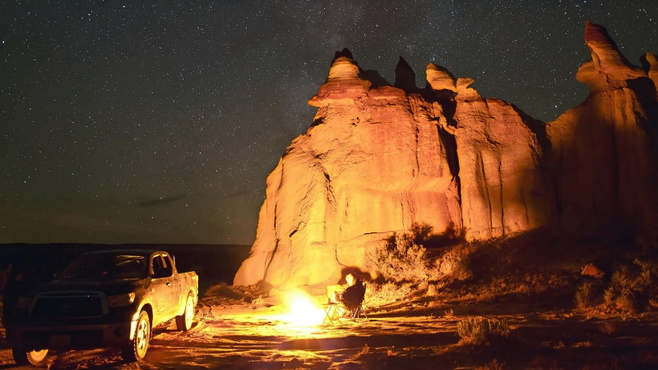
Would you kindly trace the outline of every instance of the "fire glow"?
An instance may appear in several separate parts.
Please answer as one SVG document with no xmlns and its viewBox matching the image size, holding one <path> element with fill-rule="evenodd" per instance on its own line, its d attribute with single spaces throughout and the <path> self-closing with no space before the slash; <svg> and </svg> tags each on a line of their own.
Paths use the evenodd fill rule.
<svg viewBox="0 0 658 370">
<path fill-rule="evenodd" d="M 325 315 L 325 312 L 321 306 L 310 296 L 306 293 L 300 290 L 292 290 L 285 293 L 285 304 L 287 308 L 287 312 L 282 318 L 282 320 L 294 326 L 310 327 L 317 326 L 323 323 Z"/>
</svg>

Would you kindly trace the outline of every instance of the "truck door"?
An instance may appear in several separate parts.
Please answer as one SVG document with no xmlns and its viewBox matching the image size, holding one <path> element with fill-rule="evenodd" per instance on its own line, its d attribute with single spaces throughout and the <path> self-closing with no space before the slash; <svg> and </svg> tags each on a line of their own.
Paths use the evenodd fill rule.
<svg viewBox="0 0 658 370">
<path fill-rule="evenodd" d="M 171 308 L 171 314 L 175 314 L 179 312 L 178 308 L 182 307 L 185 303 L 181 303 L 181 284 L 180 277 L 178 276 L 176 267 L 173 259 L 170 255 L 165 253 L 162 256 L 170 271 L 169 276 L 170 276 L 169 297 L 170 297 L 169 308 Z"/>
<path fill-rule="evenodd" d="M 176 303 L 172 303 L 172 295 L 174 294 L 173 273 L 173 268 L 167 255 L 157 254 L 152 257 L 153 277 L 151 287 L 153 295 L 154 309 L 158 314 L 160 319 L 168 319 L 173 314 L 175 307 L 171 307 Z"/>
</svg>

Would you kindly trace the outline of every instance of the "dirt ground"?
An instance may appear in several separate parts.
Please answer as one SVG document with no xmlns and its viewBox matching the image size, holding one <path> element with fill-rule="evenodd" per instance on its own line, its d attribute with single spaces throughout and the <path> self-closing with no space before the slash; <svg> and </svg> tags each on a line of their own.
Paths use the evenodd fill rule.
<svg viewBox="0 0 658 370">
<path fill-rule="evenodd" d="M 367 317 L 357 320 L 341 319 L 334 323 L 323 323 L 322 299 L 315 290 L 315 308 L 290 315 L 290 304 L 278 294 L 260 296 L 258 292 L 241 290 L 227 284 L 249 249 L 224 250 L 211 247 L 182 247 L 176 251 L 183 269 L 195 269 L 200 275 L 201 295 L 193 327 L 187 332 L 176 331 L 173 323 L 155 329 L 145 360 L 135 363 L 124 363 L 118 350 L 97 350 L 50 352 L 43 368 L 60 369 L 320 369 L 344 370 L 359 369 L 633 369 L 658 369 L 658 311 L 652 308 L 627 315 L 603 313 L 594 309 L 577 309 L 574 303 L 577 288 L 584 281 L 578 270 L 586 261 L 597 261 L 605 269 L 608 260 L 617 261 L 619 253 L 599 256 L 569 247 L 564 250 L 528 247 L 537 243 L 523 242 L 501 248 L 483 248 L 470 256 L 469 268 L 473 275 L 467 280 L 433 286 L 393 285 L 386 289 L 369 285 L 364 304 Z M 505 323 L 509 330 L 505 335 L 493 335 L 478 343 L 468 342 L 460 333 L 459 326 L 471 318 L 484 318 Z M 0 369 L 17 369 L 6 341 L 4 328 L 0 327 Z M 315 324 L 297 325 L 294 319 L 312 311 L 320 318 Z M 203 264 L 229 260 L 225 269 Z M 658 300 L 651 289 L 649 300 Z M 615 269 L 608 267 L 608 277 Z M 610 284 L 607 277 L 602 284 Z"/>
<path fill-rule="evenodd" d="M 521 305 L 481 305 L 431 302 L 422 305 L 366 311 L 367 317 L 357 320 L 341 319 L 337 322 L 308 326 L 298 326 L 286 321 L 284 305 L 262 300 L 256 304 L 205 296 L 200 302 L 193 328 L 185 333 L 174 330 L 175 324 L 156 329 L 144 362 L 124 363 L 116 350 L 69 351 L 49 354 L 44 368 L 59 369 L 653 369 L 658 368 L 658 316 L 648 314 L 625 320 L 618 318 L 591 318 L 565 311 L 526 312 Z M 466 317 L 480 315 L 509 322 L 510 332 L 507 337 L 492 337 L 484 344 L 464 344 L 457 333 L 457 322 Z M 2 328 L 0 342 L 0 369 L 21 369 L 14 364 Z"/>
</svg>

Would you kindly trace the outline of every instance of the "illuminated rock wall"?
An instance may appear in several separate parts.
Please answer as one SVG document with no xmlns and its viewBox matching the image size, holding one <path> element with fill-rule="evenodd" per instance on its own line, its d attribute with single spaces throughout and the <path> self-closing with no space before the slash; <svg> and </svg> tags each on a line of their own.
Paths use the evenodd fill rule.
<svg viewBox="0 0 658 370">
<path fill-rule="evenodd" d="M 594 61 L 583 64 L 576 77 L 590 86 L 591 94 L 587 101 L 548 124 L 532 119 L 509 103 L 496 99 L 484 99 L 470 86 L 472 79 L 455 78 L 444 68 L 429 64 L 426 71 L 428 85 L 421 90 L 414 85 L 415 74 L 401 58 L 397 66 L 395 87 L 386 85 L 378 75 L 361 70 L 347 49 L 335 55 L 327 80 L 308 104 L 319 108 L 310 129 L 292 142 L 267 180 L 266 199 L 260 211 L 256 242 L 233 280 L 236 285 L 252 285 L 262 280 L 275 286 L 313 284 L 337 281 L 344 266 L 364 267 L 365 250 L 383 242 L 392 232 L 408 230 L 413 223 L 430 224 L 437 234 L 454 228 L 470 240 L 483 240 L 541 228 L 556 230 L 589 230 L 629 222 L 655 243 L 656 235 L 646 231 L 656 224 L 657 209 L 656 185 L 655 139 L 656 121 L 656 90 L 650 75 L 655 76 L 655 57 L 644 58 L 653 71 L 648 73 L 627 63 L 602 28 L 587 23 L 586 40 Z"/>
</svg>

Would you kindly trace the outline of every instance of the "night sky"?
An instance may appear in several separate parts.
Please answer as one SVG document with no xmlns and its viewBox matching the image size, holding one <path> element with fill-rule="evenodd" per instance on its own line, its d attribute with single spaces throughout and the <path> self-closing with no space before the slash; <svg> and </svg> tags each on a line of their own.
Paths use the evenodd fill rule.
<svg viewBox="0 0 658 370">
<path fill-rule="evenodd" d="M 636 66 L 644 52 L 658 52 L 658 1 L 265 1 L 9 1 L 0 6 L 0 243 L 124 243 L 251 244 L 255 237 L 258 211 L 264 199 L 266 179 L 291 141 L 309 128 L 316 110 L 306 104 L 325 80 L 335 51 L 348 47 L 363 70 L 376 70 L 392 84 L 397 60 L 401 56 L 415 69 L 418 86 L 425 86 L 425 66 L 430 62 L 446 67 L 457 77 L 472 77 L 481 96 L 505 99 L 534 117 L 548 122 L 585 99 L 588 90 L 573 79 L 579 66 L 590 58 L 583 36 L 586 19 L 606 27 L 624 55 Z"/>
</svg>

